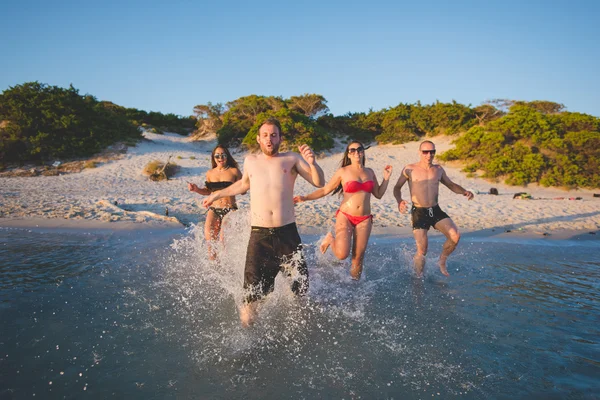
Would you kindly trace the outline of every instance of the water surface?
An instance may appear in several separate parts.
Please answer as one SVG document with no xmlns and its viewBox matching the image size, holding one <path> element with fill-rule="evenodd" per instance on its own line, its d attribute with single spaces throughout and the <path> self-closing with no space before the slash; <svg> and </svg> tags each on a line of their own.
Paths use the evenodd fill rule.
<svg viewBox="0 0 600 400">
<path fill-rule="evenodd" d="M 600 302 L 600 240 L 499 240 L 464 237 L 449 263 L 450 278 L 444 278 L 434 266 L 442 244 L 439 238 L 432 240 L 425 279 L 414 278 L 411 267 L 413 240 L 374 235 L 367 253 L 365 273 L 360 283 L 349 279 L 348 264 L 316 253 L 319 236 L 304 235 L 311 282 L 308 299 L 295 299 L 285 278 L 278 278 L 275 291 L 263 305 L 256 325 L 248 330 L 240 327 L 236 310 L 242 298 L 243 265 L 248 234 L 236 220 L 219 263 L 208 261 L 201 233 L 163 230 L 118 232 L 98 231 L 0 229 L 0 397 L 5 398 L 156 398 L 213 398 L 217 399 L 314 398 L 575 398 L 592 399 L 600 393 Z"/>
</svg>

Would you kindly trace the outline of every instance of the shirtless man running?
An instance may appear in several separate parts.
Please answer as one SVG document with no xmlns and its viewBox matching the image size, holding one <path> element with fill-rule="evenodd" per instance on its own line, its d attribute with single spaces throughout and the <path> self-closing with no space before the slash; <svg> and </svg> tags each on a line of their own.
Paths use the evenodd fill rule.
<svg viewBox="0 0 600 400">
<path fill-rule="evenodd" d="M 244 274 L 244 287 L 246 294 L 243 304 L 240 309 L 240 318 L 243 326 L 250 326 L 256 317 L 257 302 L 273 290 L 275 279 L 278 273 L 291 264 L 292 268 L 288 268 L 284 271 L 293 277 L 292 290 L 296 295 L 304 295 L 308 289 L 308 270 L 301 251 L 301 240 L 296 227 L 293 194 L 295 182 L 298 175 L 316 187 L 322 187 L 325 181 L 323 172 L 318 164 L 310 147 L 306 145 L 299 146 L 299 154 L 294 152 L 278 153 L 281 142 L 281 125 L 277 119 L 269 118 L 261 125 L 257 138 L 262 154 L 248 155 L 244 162 L 244 169 L 242 178 L 226 188 L 209 195 L 203 202 L 204 207 L 209 207 L 216 199 L 241 194 L 250 189 L 251 234 L 248 246 Z"/>
<path fill-rule="evenodd" d="M 452 192 L 466 196 L 469 201 L 474 197 L 473 193 L 451 181 L 442 167 L 432 163 L 436 153 L 435 146 L 431 141 L 423 141 L 419 146 L 420 161 L 416 163 L 405 166 L 394 188 L 393 192 L 398 204 L 399 211 L 404 214 L 407 209 L 407 201 L 402 199 L 401 190 L 402 186 L 408 181 L 412 204 L 412 223 L 417 249 L 414 259 L 416 275 L 421 277 L 423 273 L 428 246 L 427 232 L 431 226 L 444 234 L 447 239 L 443 246 L 439 261 L 440 270 L 445 276 L 449 276 L 446 263 L 448 257 L 455 249 L 460 239 L 460 235 L 456 226 L 450 217 L 440 209 L 438 204 L 439 188 L 440 182 L 449 188 Z"/>
</svg>

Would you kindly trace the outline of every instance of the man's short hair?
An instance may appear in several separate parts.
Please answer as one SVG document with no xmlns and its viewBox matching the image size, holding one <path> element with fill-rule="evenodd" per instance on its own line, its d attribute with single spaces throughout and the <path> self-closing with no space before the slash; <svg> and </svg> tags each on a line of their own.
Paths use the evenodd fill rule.
<svg viewBox="0 0 600 400">
<path fill-rule="evenodd" d="M 259 130 L 264 125 L 272 125 L 277 127 L 279 132 L 279 135 L 281 138 L 282 134 L 282 129 L 281 124 L 278 119 L 277 119 L 273 117 L 269 117 L 263 122 L 259 128 Z"/>
<path fill-rule="evenodd" d="M 435 145 L 432 141 L 428 140 L 424 140 L 426 141 L 421 142 L 419 146 L 419 150 L 421 150 L 423 144 L 428 143 L 429 143 L 434 146 L 435 149 Z"/>
</svg>

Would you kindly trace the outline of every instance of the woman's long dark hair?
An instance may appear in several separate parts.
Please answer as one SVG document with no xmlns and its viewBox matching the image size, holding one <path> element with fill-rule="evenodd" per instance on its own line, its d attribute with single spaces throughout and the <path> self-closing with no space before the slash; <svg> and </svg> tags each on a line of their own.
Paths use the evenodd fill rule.
<svg viewBox="0 0 600 400">
<path fill-rule="evenodd" d="M 215 153 L 218 148 L 222 149 L 227 156 L 227 159 L 226 166 L 234 168 L 239 169 L 238 164 L 233 158 L 230 153 L 228 149 L 225 146 L 221 145 L 217 145 L 213 150 L 211 154 L 211 161 L 212 167 L 213 169 L 217 167 L 217 164 L 214 157 Z"/>
<path fill-rule="evenodd" d="M 351 164 L 351 160 L 348 156 L 349 147 L 353 144 L 358 144 L 365 149 L 366 149 L 364 145 L 360 142 L 356 140 L 352 140 L 347 146 L 344 153 L 343 159 L 342 159 L 340 168 L 346 167 L 347 166 Z M 332 192 L 332 195 L 339 193 L 343 190 L 343 187 L 341 183 L 340 183 L 336 189 Z M 363 152 L 362 166 L 366 165 L 365 164 L 365 156 Z"/>
</svg>

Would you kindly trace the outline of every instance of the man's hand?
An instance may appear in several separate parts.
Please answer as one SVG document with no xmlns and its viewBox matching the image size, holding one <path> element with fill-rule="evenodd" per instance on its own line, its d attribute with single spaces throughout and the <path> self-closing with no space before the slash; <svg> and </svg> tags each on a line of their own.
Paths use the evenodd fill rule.
<svg viewBox="0 0 600 400">
<path fill-rule="evenodd" d="M 392 176 L 391 175 L 393 168 L 391 165 L 387 165 L 384 167 L 383 178 L 385 180 L 390 180 L 388 179 Z"/>
<path fill-rule="evenodd" d="M 463 195 L 466 196 L 468 200 L 469 200 L 473 199 L 474 195 L 473 193 L 467 190 Z"/>
<path fill-rule="evenodd" d="M 215 192 L 204 199 L 202 203 L 203 207 L 207 208 L 215 201 L 214 196 L 215 198 L 216 194 Z"/>
<path fill-rule="evenodd" d="M 399 212 L 403 214 L 407 213 L 407 202 L 404 200 L 402 200 L 398 205 Z"/>
<path fill-rule="evenodd" d="M 310 165 L 314 165 L 315 161 L 315 157 L 313 151 L 308 145 L 304 144 L 300 146 L 299 147 L 299 151 L 305 161 Z"/>
</svg>

